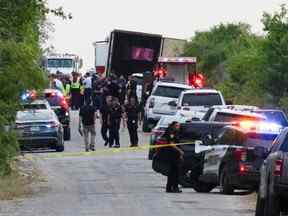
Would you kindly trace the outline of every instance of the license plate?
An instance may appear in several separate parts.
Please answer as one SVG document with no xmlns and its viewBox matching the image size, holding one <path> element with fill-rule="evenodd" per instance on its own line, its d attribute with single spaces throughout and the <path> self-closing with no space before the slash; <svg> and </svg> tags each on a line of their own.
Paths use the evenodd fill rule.
<svg viewBox="0 0 288 216">
<path fill-rule="evenodd" d="M 40 127 L 31 127 L 30 130 L 32 132 L 36 132 L 40 131 Z"/>
</svg>

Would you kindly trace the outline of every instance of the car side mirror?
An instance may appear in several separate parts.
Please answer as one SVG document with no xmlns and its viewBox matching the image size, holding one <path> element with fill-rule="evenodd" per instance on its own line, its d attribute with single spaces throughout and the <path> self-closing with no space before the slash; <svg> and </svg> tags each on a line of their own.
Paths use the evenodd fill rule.
<svg viewBox="0 0 288 216">
<path fill-rule="evenodd" d="M 176 101 L 171 101 L 167 103 L 169 104 L 167 105 L 171 106 L 176 107 L 177 105 Z"/>
<path fill-rule="evenodd" d="M 202 139 L 202 141 L 203 145 L 207 146 L 212 145 L 214 145 L 216 142 L 212 135 L 210 134 L 205 135 Z"/>
</svg>

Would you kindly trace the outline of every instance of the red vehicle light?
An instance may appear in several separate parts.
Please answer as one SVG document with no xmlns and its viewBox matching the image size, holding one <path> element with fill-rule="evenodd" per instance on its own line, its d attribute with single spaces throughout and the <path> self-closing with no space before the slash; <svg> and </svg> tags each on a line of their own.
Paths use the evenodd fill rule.
<svg viewBox="0 0 288 216">
<path fill-rule="evenodd" d="M 240 174 L 241 174 L 245 173 L 249 170 L 247 166 L 243 164 L 240 164 L 239 167 Z"/>
<path fill-rule="evenodd" d="M 283 160 L 276 160 L 275 164 L 274 175 L 277 176 L 281 176 L 282 175 L 283 165 Z"/>
<path fill-rule="evenodd" d="M 235 149 L 233 153 L 235 159 L 241 161 L 246 161 L 247 159 L 247 153 L 246 149 Z"/>
</svg>

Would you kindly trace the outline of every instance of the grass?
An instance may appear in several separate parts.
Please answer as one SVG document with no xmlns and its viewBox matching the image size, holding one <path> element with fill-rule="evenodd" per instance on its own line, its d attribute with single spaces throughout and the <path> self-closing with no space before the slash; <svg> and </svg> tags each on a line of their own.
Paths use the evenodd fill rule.
<svg viewBox="0 0 288 216">
<path fill-rule="evenodd" d="M 36 167 L 31 165 L 31 163 L 28 164 L 28 168 L 27 170 L 27 166 L 23 167 L 23 164 L 27 164 L 26 163 L 20 160 L 19 160 L 12 164 L 12 171 L 9 175 L 1 177 L 0 178 L 0 200 L 12 200 L 20 198 L 23 198 L 31 196 L 33 192 L 32 191 L 31 184 L 34 183 L 41 181 L 41 176 L 39 172 Z"/>
</svg>

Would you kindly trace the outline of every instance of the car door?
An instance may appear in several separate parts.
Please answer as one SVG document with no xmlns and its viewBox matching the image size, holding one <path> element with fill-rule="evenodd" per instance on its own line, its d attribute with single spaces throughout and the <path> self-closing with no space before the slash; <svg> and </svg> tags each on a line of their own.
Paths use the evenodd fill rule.
<svg viewBox="0 0 288 216">
<path fill-rule="evenodd" d="M 204 165 L 203 170 L 203 175 L 208 175 L 213 176 L 217 178 L 221 162 L 226 153 L 229 146 L 233 142 L 235 131 L 231 128 L 225 128 L 220 131 L 218 136 L 217 136 L 215 144 L 213 145 L 213 149 L 206 152 L 205 153 Z"/>
</svg>

